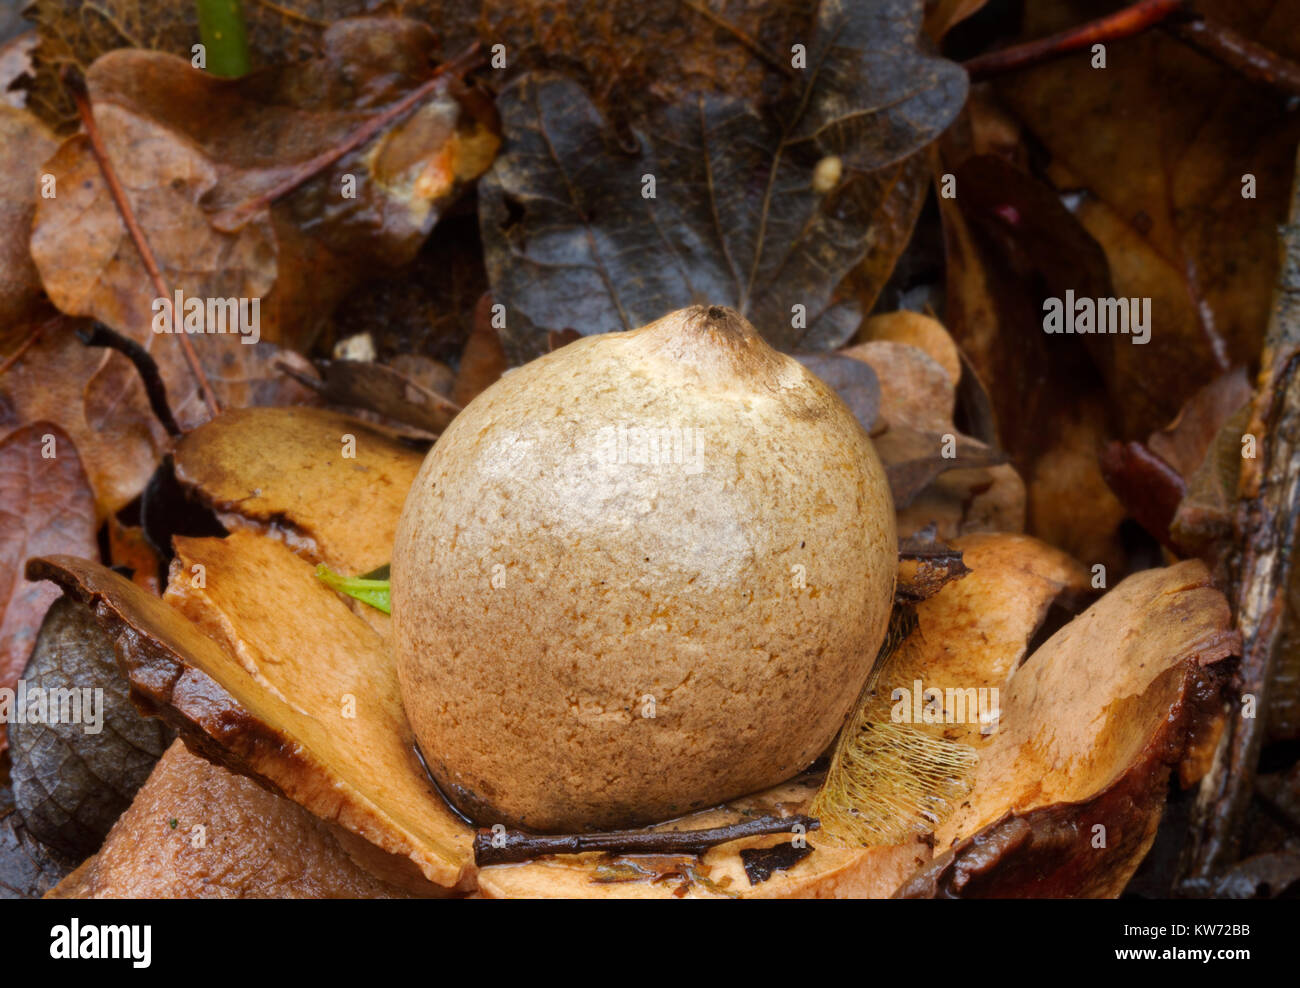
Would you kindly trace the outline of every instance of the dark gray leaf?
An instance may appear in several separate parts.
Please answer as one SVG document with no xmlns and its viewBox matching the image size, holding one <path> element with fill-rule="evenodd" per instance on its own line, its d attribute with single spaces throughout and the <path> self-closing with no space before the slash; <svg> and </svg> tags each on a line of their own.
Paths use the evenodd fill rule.
<svg viewBox="0 0 1300 988">
<path fill-rule="evenodd" d="M 966 72 L 952 61 L 923 55 L 913 47 L 921 20 L 922 3 L 904 0 L 865 3 L 848 0 L 823 0 L 819 7 L 816 32 L 808 53 L 809 103 L 793 130 L 792 140 L 814 140 L 823 154 L 840 156 L 845 167 L 865 171 L 886 167 L 941 135 L 965 101 L 968 84 Z"/>
<path fill-rule="evenodd" d="M 876 424 L 880 402 L 880 389 L 878 379 L 873 368 L 864 361 L 834 353 L 818 354 L 799 353 L 794 355 L 796 359 L 828 385 L 833 388 L 854 414 L 866 431 L 870 432 Z"/>
<path fill-rule="evenodd" d="M 74 713 L 70 723 L 32 722 L 15 708 L 9 724 L 15 805 L 30 833 L 48 847 L 77 860 L 96 852 L 109 829 L 129 803 L 170 741 L 173 733 L 159 721 L 143 718 L 130 703 L 126 681 L 117 671 L 112 643 L 87 607 L 66 596 L 56 601 L 48 611 L 22 679 L 27 702 L 23 705 L 28 716 L 36 707 L 34 697 L 44 696 L 49 714 L 59 709 L 61 722 Z"/>
<path fill-rule="evenodd" d="M 322 360 L 315 363 L 321 375 L 321 380 L 286 366 L 282 369 L 301 384 L 311 388 L 331 403 L 367 410 L 436 435 L 441 433 L 460 410 L 459 406 L 390 367 L 375 362 L 346 360 Z"/>
<path fill-rule="evenodd" d="M 857 301 L 837 298 L 837 288 L 867 254 L 885 190 L 858 168 L 886 166 L 915 152 L 947 126 L 964 100 L 965 77 L 959 68 L 916 54 L 912 43 L 921 17 L 919 3 L 890 0 L 873 12 L 822 5 L 807 70 L 785 111 L 765 114 L 741 99 L 710 93 L 694 93 L 640 121 L 622 142 L 580 86 L 564 76 L 527 74 L 505 89 L 498 101 L 507 145 L 480 186 L 480 221 L 493 297 L 507 308 L 506 346 L 516 363 L 546 352 L 549 333 L 574 328 L 585 335 L 631 329 L 689 304 L 727 304 L 744 313 L 770 342 L 781 348 L 834 348 L 849 338 L 861 320 Z M 814 189 L 813 167 L 830 150 L 850 164 L 843 180 L 830 189 Z"/>
<path fill-rule="evenodd" d="M 952 457 L 944 457 L 945 435 L 891 425 L 887 431 L 875 438 L 875 445 L 884 465 L 896 508 L 904 508 L 937 477 L 949 470 L 988 467 L 1006 462 L 1007 457 L 1002 451 L 959 434 L 952 434 Z"/>
<path fill-rule="evenodd" d="M 72 870 L 74 864 L 44 846 L 29 833 L 18 813 L 10 811 L 0 816 L 0 899 L 28 899 L 39 898 Z"/>
</svg>

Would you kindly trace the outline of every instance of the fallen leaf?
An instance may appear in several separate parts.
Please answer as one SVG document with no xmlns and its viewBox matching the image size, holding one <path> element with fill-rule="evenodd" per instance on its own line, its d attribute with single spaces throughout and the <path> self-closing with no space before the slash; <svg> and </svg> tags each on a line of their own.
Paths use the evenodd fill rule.
<svg viewBox="0 0 1300 988">
<path fill-rule="evenodd" d="M 796 353 L 795 358 L 834 390 L 854 414 L 864 429 L 870 434 L 877 426 L 880 409 L 882 388 L 876 372 L 869 362 L 852 359 L 852 353 L 840 353 L 818 354 Z"/>
<path fill-rule="evenodd" d="M 997 79 L 996 90 L 1050 156 L 1048 174 L 1057 188 L 1082 193 L 1076 218 L 1107 251 L 1117 296 L 1152 298 L 1152 342 L 1140 347 L 1094 338 L 1093 354 L 1104 376 L 1124 439 L 1137 439 L 1172 418 L 1203 382 L 1235 365 L 1256 360 L 1263 340 L 1278 263 L 1275 228 L 1286 221 L 1299 125 L 1283 99 L 1157 30 L 1108 47 L 1106 71 L 1093 70 L 1087 57 L 1067 58 Z M 1285 4 L 1243 4 L 1225 0 L 1198 2 L 1197 12 L 1291 60 L 1300 57 L 1300 13 Z M 1080 22 L 1078 4 L 1044 0 L 1026 7 L 1025 37 L 1041 36 Z M 1255 179 L 1254 197 L 1244 196 L 1246 175 Z"/>
<path fill-rule="evenodd" d="M 7 39 L 0 43 L 0 100 L 10 106 L 21 109 L 26 107 L 27 94 L 19 84 L 31 75 L 33 67 L 32 55 L 39 42 L 36 32 L 29 30 L 9 36 L 13 28 L 7 24 L 1 32 Z M 11 22 L 16 22 L 19 13 L 15 11 L 10 15 Z"/>
<path fill-rule="evenodd" d="M 914 345 L 887 341 L 872 341 L 858 344 L 841 351 L 843 355 L 866 363 L 874 368 L 880 384 L 880 412 L 886 423 L 895 423 L 920 431 L 939 433 L 952 430 L 956 400 L 955 379 L 925 351 Z"/>
<path fill-rule="evenodd" d="M 177 480 L 216 512 L 226 526 L 250 528 L 279 538 L 311 562 L 324 564 L 353 576 L 390 562 L 397 521 L 408 490 L 424 456 L 351 417 L 318 408 L 235 409 L 185 436 L 175 451 Z"/>
<path fill-rule="evenodd" d="M 317 361 L 315 368 L 320 377 L 297 371 L 290 372 L 295 379 L 331 404 L 372 412 L 386 419 L 412 426 L 432 436 L 440 434 L 460 410 L 460 406 L 443 396 L 419 384 L 396 369 L 380 363 L 352 360 Z"/>
<path fill-rule="evenodd" d="M 858 336 L 861 342 L 888 342 L 911 345 L 922 350 L 944 370 L 954 387 L 962 380 L 961 356 L 951 336 L 939 321 L 923 314 L 904 310 L 893 312 L 874 315 L 864 321 Z"/>
<path fill-rule="evenodd" d="M 109 560 L 115 569 L 128 571 L 133 582 L 142 588 L 159 596 L 162 589 L 159 582 L 161 568 L 160 559 L 148 540 L 142 527 L 125 525 L 115 517 L 111 517 L 108 522 Z"/>
<path fill-rule="evenodd" d="M 13 810 L 0 815 L 0 899 L 31 899 L 40 898 L 72 869 L 73 864 L 52 852 L 28 833 L 18 813 Z"/>
<path fill-rule="evenodd" d="M 52 723 L 10 719 L 9 733 L 15 803 L 29 832 L 45 845 L 76 861 L 96 852 L 115 820 L 129 805 L 173 735 L 160 721 L 144 719 L 129 703 L 127 685 L 116 669 L 112 641 L 86 607 L 64 596 L 49 607 L 22 677 L 30 700 L 36 690 L 48 700 Z M 62 706 L 59 697 L 74 697 Z"/>
<path fill-rule="evenodd" d="M 1241 647 L 1225 599 L 1211 586 L 1205 565 L 1195 560 L 1131 575 L 1045 643 L 1014 672 L 1003 693 L 997 732 L 976 743 L 980 757 L 971 798 L 935 833 L 941 848 L 949 849 L 899 890 L 906 896 L 1118 896 L 1151 844 L 1163 809 L 1170 773 L 1220 708 L 1224 674 L 1218 664 Z M 1105 844 L 1097 843 L 1097 826 L 1104 827 Z"/>
<path fill-rule="evenodd" d="M 480 215 L 494 300 L 508 308 L 507 348 L 515 362 L 543 353 L 547 332 L 573 328 L 587 334 L 629 329 L 691 303 L 728 303 L 750 318 L 771 343 L 785 348 L 826 349 L 842 343 L 855 331 L 861 315 L 858 302 L 838 300 L 836 289 L 868 253 L 868 229 L 883 201 L 882 188 L 863 173 L 896 167 L 939 134 L 965 98 L 965 75 L 954 65 L 918 55 L 913 48 L 920 6 L 909 3 L 851 7 L 823 3 L 809 49 L 809 73 L 779 120 L 740 98 L 697 92 L 637 122 L 631 148 L 618 137 L 581 86 L 553 74 L 527 75 L 508 86 L 499 100 L 507 146 L 480 186 Z M 811 172 L 822 156 L 838 158 L 845 178 L 818 192 Z"/>
<path fill-rule="evenodd" d="M 463 408 L 475 397 L 498 379 L 509 368 L 508 359 L 497 331 L 493 324 L 491 312 L 492 306 L 491 297 L 484 293 L 475 309 L 474 327 L 462 353 L 460 364 L 451 395 L 452 402 Z"/>
<path fill-rule="evenodd" d="M 283 197 L 275 191 L 430 78 L 433 34 L 426 26 L 400 19 L 362 18 L 334 23 L 323 38 L 324 53 L 315 60 L 229 81 L 195 69 L 187 59 L 156 52 L 122 50 L 103 55 L 85 75 L 97 127 L 169 290 L 193 299 L 248 300 L 227 325 L 188 337 L 215 376 L 247 341 L 253 328 L 266 341 L 295 347 L 311 341 L 331 307 L 370 270 L 408 262 L 452 198 L 490 163 L 497 142 L 495 112 L 484 96 L 460 82 L 456 65 L 417 108 L 358 149 L 309 175 L 309 180 Z M 151 333 L 158 291 L 148 275 L 84 134 L 67 139 L 44 166 L 57 179 L 60 196 L 39 201 L 30 247 L 49 298 L 66 313 L 92 316 L 153 350 L 177 409 L 185 407 L 194 385 L 175 336 Z"/>
<path fill-rule="evenodd" d="M 47 422 L 37 422 L 14 431 L 0 442 L 0 585 L 0 688 L 13 688 L 29 658 L 44 612 L 58 595 L 52 587 L 24 579 L 25 560 L 41 554 L 67 552 L 90 558 L 98 558 L 94 502 L 77 451 L 71 439 L 61 429 Z M 0 736 L 0 751 L 8 746 L 7 736 Z"/>
<path fill-rule="evenodd" d="M 53 151 L 56 143 L 53 133 L 28 112 L 0 103 L 0 344 L 6 353 L 16 346 L 18 335 L 14 330 L 34 314 L 42 293 L 40 278 L 25 244 L 35 211 L 40 190 L 40 166 Z"/>
<path fill-rule="evenodd" d="M 48 323 L 38 339 L 4 375 L 0 399 L 0 433 L 39 420 L 55 422 L 74 442 L 95 495 L 97 517 L 103 518 L 118 511 L 139 495 L 162 454 L 166 435 L 152 413 L 135 367 L 121 354 L 83 345 L 75 335 L 76 321 L 59 316 Z"/>
<path fill-rule="evenodd" d="M 100 565 L 64 556 L 32 561 L 30 574 L 59 581 L 71 593 L 95 608 L 115 644 L 119 666 L 130 682 L 137 707 L 173 726 L 191 748 L 289 798 L 393 855 L 408 858 L 429 883 L 451 889 L 472 883 L 472 831 L 451 812 L 421 770 L 402 707 L 395 667 L 381 637 L 336 594 L 314 579 L 312 565 L 265 536 L 238 531 L 223 539 L 177 539 L 178 574 L 160 601 Z M 205 587 L 194 587 L 189 576 L 195 564 L 203 567 Z"/>
<path fill-rule="evenodd" d="M 410 892 L 381 880 L 354 861 L 331 828 L 293 802 L 266 791 L 260 786 L 190 753 L 178 739 L 166 751 L 129 809 L 122 815 L 98 853 L 53 891 L 49 898 L 375 898 L 408 897 Z"/>
</svg>

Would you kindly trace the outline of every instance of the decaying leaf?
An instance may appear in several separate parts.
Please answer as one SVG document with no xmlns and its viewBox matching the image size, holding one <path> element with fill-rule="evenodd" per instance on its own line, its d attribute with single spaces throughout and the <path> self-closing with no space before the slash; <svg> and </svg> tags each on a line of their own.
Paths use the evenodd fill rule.
<svg viewBox="0 0 1300 988">
<path fill-rule="evenodd" d="M 335 594 L 315 579 L 311 565 L 271 538 L 237 531 L 225 539 L 178 539 L 178 574 L 188 574 L 201 565 L 206 587 L 194 587 L 188 575 L 173 581 L 161 602 L 100 565 L 64 556 L 32 561 L 30 573 L 60 581 L 69 591 L 94 607 L 115 642 L 119 664 L 130 683 L 135 704 L 175 728 L 191 749 L 294 800 L 318 816 L 415 865 L 410 874 L 447 889 L 472 882 L 471 831 L 448 808 L 421 770 L 401 703 L 395 668 L 380 636 Z"/>
<path fill-rule="evenodd" d="M 34 313 L 41 291 L 40 279 L 25 245 L 26 236 L 30 229 L 39 193 L 39 166 L 52 152 L 56 143 L 53 134 L 26 111 L 0 103 L 0 248 L 0 344 L 7 353 L 15 344 L 13 328 Z"/>
<path fill-rule="evenodd" d="M 1003 694 L 997 732 L 976 744 L 980 758 L 970 799 L 935 834 L 944 853 L 899 891 L 906 895 L 1106 896 L 1119 894 L 1150 845 L 1162 812 L 1169 776 L 1220 707 L 1223 673 L 1215 666 L 1241 647 L 1222 594 L 1212 588 L 1203 563 L 1190 561 L 1132 575 L 1054 636 L 1012 674 Z"/>
<path fill-rule="evenodd" d="M 872 341 L 847 348 L 842 354 L 873 366 L 880 384 L 880 412 L 886 422 L 907 426 L 916 430 L 939 433 L 951 430 L 956 400 L 955 379 L 925 351 L 914 345 L 885 341 Z"/>
<path fill-rule="evenodd" d="M 45 553 L 70 552 L 94 559 L 98 556 L 94 503 L 76 448 L 66 433 L 49 422 L 36 422 L 9 434 L 0 443 L 0 556 L 0 682 L 0 688 L 13 688 L 32 651 L 43 614 L 58 595 L 50 586 L 23 579 L 26 558 Z M 7 747 L 8 738 L 0 735 L 0 752 Z"/>
<path fill-rule="evenodd" d="M 516 362 L 543 353 L 548 332 L 574 328 L 585 334 L 629 329 L 692 303 L 726 303 L 746 315 L 773 344 L 786 348 L 827 349 L 848 340 L 862 316 L 857 301 L 839 301 L 836 288 L 868 254 L 868 228 L 894 183 L 883 188 L 864 173 L 896 167 L 940 133 L 965 99 L 965 76 L 955 66 L 914 52 L 920 6 L 888 3 L 869 7 L 821 3 L 804 73 L 787 103 L 766 114 L 749 101 L 708 92 L 692 94 L 636 123 L 632 147 L 620 139 L 579 85 L 554 74 L 526 75 L 504 90 L 500 102 L 507 149 L 480 186 L 480 215 L 494 299 L 511 313 L 506 346 Z M 822 157 L 836 157 L 846 177 L 818 191 L 811 171 Z"/>
<path fill-rule="evenodd" d="M 127 807 L 171 739 L 171 733 L 160 721 L 143 719 L 129 703 L 127 685 L 115 666 L 112 641 L 85 607 L 66 596 L 54 602 L 46 614 L 31 657 L 23 673 L 29 714 L 38 695 L 45 705 L 44 721 L 10 717 L 9 733 L 15 803 L 30 833 L 49 847 L 76 861 L 96 851 L 116 819 Z"/>
<path fill-rule="evenodd" d="M 218 78 L 173 55 L 124 49 L 104 55 L 85 75 L 98 130 L 169 291 L 193 300 L 232 299 L 238 303 L 226 323 L 190 337 L 204 363 L 217 375 L 223 361 L 250 359 L 238 351 L 253 331 L 269 342 L 300 345 L 311 340 L 332 306 L 368 271 L 409 261 L 451 199 L 490 163 L 498 138 L 491 102 L 459 80 L 463 65 L 435 79 L 428 99 L 370 141 L 321 169 L 319 160 L 431 78 L 432 30 L 421 24 L 397 19 L 358 19 L 331 25 L 319 59 L 233 80 Z M 194 387 L 176 337 L 150 331 L 162 314 L 153 303 L 159 295 L 129 234 L 85 134 L 65 140 L 46 165 L 62 194 L 39 202 L 30 247 L 49 298 L 64 312 L 92 316 L 154 350 L 182 424 L 202 420 L 201 408 L 182 416 Z"/>
<path fill-rule="evenodd" d="M 855 360 L 843 353 L 817 354 L 801 354 L 794 355 L 803 365 L 832 387 L 854 414 L 863 428 L 870 433 L 876 428 L 881 405 L 881 385 L 874 369 L 869 362 Z"/>
<path fill-rule="evenodd" d="M 100 519 L 121 509 L 140 493 L 161 456 L 165 435 L 151 412 L 138 373 L 123 355 L 82 344 L 75 335 L 75 320 L 59 317 L 45 324 L 40 336 L 5 374 L 0 399 L 0 431 L 17 428 L 40 419 L 56 423 L 73 440 L 94 493 L 96 514 Z"/>
<path fill-rule="evenodd" d="M 402 504 L 423 458 L 421 453 L 352 418 L 318 408 L 236 409 L 188 434 L 176 448 L 176 478 L 216 512 L 228 527 L 248 527 L 277 536 L 309 560 L 351 574 L 367 572 L 389 561 Z"/>
<path fill-rule="evenodd" d="M 354 861 L 335 831 L 297 805 L 192 753 L 178 740 L 166 751 L 130 808 L 119 818 L 100 851 L 50 893 L 50 898 L 374 898 L 405 897 L 412 893 L 380 879 Z"/>
<path fill-rule="evenodd" d="M 1049 177 L 1061 190 L 1083 191 L 1076 218 L 1107 251 L 1117 297 L 1151 298 L 1151 343 L 1135 347 L 1097 338 L 1090 341 L 1125 439 L 1138 438 L 1171 419 L 1199 386 L 1231 366 L 1256 360 L 1263 340 L 1278 262 L 1275 229 L 1286 221 L 1299 125 L 1284 100 L 1157 30 L 1109 47 L 1106 71 L 1094 72 L 1086 58 L 1063 59 L 1004 77 L 996 83 L 998 93 L 1050 155 Z M 1244 4 L 1228 0 L 1198 1 L 1195 10 L 1288 60 L 1300 57 L 1300 13 L 1289 4 Z M 1038 37 L 1079 23 L 1079 6 L 1060 0 L 1043 0 L 1026 6 L 1025 34 Z M 1243 186 L 1248 175 L 1254 180 L 1249 196 Z"/>
<path fill-rule="evenodd" d="M 450 397 L 456 405 L 463 407 L 500 377 L 508 368 L 508 359 L 498 333 L 493 324 L 491 296 L 484 294 L 475 308 L 474 325 L 461 356 L 460 365 Z"/>
<path fill-rule="evenodd" d="M 0 814 L 0 899 L 20 899 L 39 898 L 71 871 L 73 864 L 50 850 L 27 831 L 19 814 L 12 810 Z"/>
<path fill-rule="evenodd" d="M 459 410 L 459 405 L 414 381 L 393 367 L 369 361 L 347 360 L 318 361 L 316 368 L 321 377 L 290 371 L 295 378 L 331 403 L 372 412 L 391 420 L 411 426 L 435 436 L 443 430 Z"/>
<path fill-rule="evenodd" d="M 936 319 L 916 312 L 901 310 L 894 312 L 877 314 L 864 321 L 858 337 L 863 342 L 884 342 L 906 344 L 921 349 L 946 372 L 952 385 L 956 386 L 962 378 L 962 365 L 960 352 L 946 328 Z"/>
</svg>

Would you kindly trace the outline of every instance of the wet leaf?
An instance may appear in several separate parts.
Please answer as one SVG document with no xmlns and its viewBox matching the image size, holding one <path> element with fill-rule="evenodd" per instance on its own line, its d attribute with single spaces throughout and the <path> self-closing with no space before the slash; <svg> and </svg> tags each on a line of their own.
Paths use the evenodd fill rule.
<svg viewBox="0 0 1300 988">
<path fill-rule="evenodd" d="M 29 658 L 44 613 L 58 595 L 52 587 L 24 579 L 24 568 L 27 558 L 45 553 L 69 552 L 92 558 L 98 557 L 94 503 L 76 448 L 66 433 L 48 422 L 38 422 L 12 432 L 0 444 L 0 564 L 0 688 L 12 688 Z M 0 737 L 0 749 L 7 747 L 7 737 Z"/>
<path fill-rule="evenodd" d="M 460 410 L 457 404 L 417 383 L 393 367 L 369 361 L 334 360 L 317 362 L 316 369 L 321 377 L 293 371 L 294 378 L 332 404 L 373 412 L 390 420 L 412 426 L 434 436 L 441 433 Z"/>
<path fill-rule="evenodd" d="M 152 413 L 137 372 L 122 354 L 83 345 L 75 335 L 76 321 L 59 316 L 45 323 L 38 339 L 4 375 L 0 398 L 0 432 L 40 420 L 53 421 L 73 439 L 94 493 L 97 513 L 101 518 L 120 510 L 141 492 L 161 454 L 166 435 Z"/>
<path fill-rule="evenodd" d="M 23 677 L 29 699 L 39 689 L 50 703 L 49 722 L 10 721 L 9 726 L 15 803 L 30 833 L 47 846 L 76 861 L 95 852 L 119 815 L 125 810 L 171 740 L 172 732 L 156 720 L 145 720 L 130 704 L 127 685 L 116 668 L 112 640 L 85 606 L 65 596 L 49 607 Z M 62 723 L 66 711 L 77 719 Z"/>
<path fill-rule="evenodd" d="M 320 159 L 431 78 L 432 32 L 413 21 L 365 18 L 337 23 L 326 32 L 319 59 L 232 80 L 218 79 L 169 54 L 129 50 L 110 52 L 90 67 L 86 77 L 98 129 L 169 290 L 191 299 L 249 299 L 232 322 L 272 343 L 299 345 L 310 340 L 333 305 L 369 271 L 409 261 L 462 185 L 486 168 L 496 147 L 496 120 L 489 100 L 460 82 L 461 65 L 440 77 L 426 101 L 373 139 L 322 169 Z M 82 134 L 66 140 L 46 165 L 63 194 L 40 202 L 31 239 L 32 254 L 49 297 L 65 312 L 92 316 L 154 350 L 176 409 L 186 409 L 193 385 L 176 337 L 151 333 L 158 292 L 144 268 L 86 138 Z M 226 361 L 245 362 L 246 339 L 209 332 L 190 337 L 204 364 L 219 378 Z M 305 169 L 309 179 L 285 194 L 277 192 Z M 181 424 L 205 418 L 197 407 Z"/>
<path fill-rule="evenodd" d="M 492 299 L 484 293 L 475 309 L 474 326 L 462 352 L 460 364 L 451 395 L 451 399 L 456 405 L 463 407 L 500 377 L 509 366 L 508 359 L 498 333 L 492 322 Z"/>
<path fill-rule="evenodd" d="M 920 11 L 912 3 L 846 8 L 831 2 L 820 7 L 805 78 L 799 78 L 794 99 L 774 113 L 763 113 L 745 100 L 706 92 L 692 94 L 638 122 L 631 143 L 621 141 L 589 97 L 573 82 L 553 74 L 526 75 L 504 91 L 499 102 L 508 147 L 480 187 L 480 214 L 494 299 L 509 311 L 507 347 L 516 362 L 544 352 L 547 333 L 572 328 L 587 334 L 634 328 L 668 311 L 695 303 L 728 303 L 746 315 L 772 343 L 786 348 L 825 349 L 848 340 L 862 316 L 856 301 L 839 301 L 835 290 L 869 252 L 866 232 L 886 197 L 863 170 L 894 168 L 939 134 L 965 100 L 965 74 L 950 64 L 920 56 L 912 49 Z M 823 156 L 838 156 L 846 178 L 819 193 L 812 182 L 812 170 Z"/>
<path fill-rule="evenodd" d="M 9 811 L 0 816 L 0 899 L 39 899 L 73 869 L 73 863 L 52 852 L 30 835 L 17 812 Z"/>
<path fill-rule="evenodd" d="M 881 386 L 875 371 L 869 362 L 855 360 L 843 353 L 821 354 L 811 354 L 799 353 L 794 355 L 803 365 L 832 387 L 854 414 L 864 429 L 870 433 L 876 427 L 881 403 Z"/>
<path fill-rule="evenodd" d="M 1255 360 L 1263 340 L 1278 262 L 1275 229 L 1286 220 L 1300 124 L 1283 99 L 1157 30 L 1109 47 L 1106 71 L 1094 71 L 1086 58 L 1063 59 L 999 79 L 997 91 L 1051 157 L 1048 173 L 1057 189 L 1083 191 L 1076 218 L 1103 247 L 1110 261 L 1116 296 L 1152 298 L 1152 338 L 1144 347 L 1095 339 L 1093 349 L 1126 440 L 1140 437 L 1171 419 L 1202 383 L 1238 364 Z M 1289 60 L 1300 56 L 1300 12 L 1286 4 L 1243 4 L 1227 0 L 1197 3 L 1196 10 Z M 1045 0 L 1026 7 L 1025 35 L 1038 37 L 1080 22 L 1078 4 Z M 1243 195 L 1246 175 L 1255 178 L 1254 198 Z"/>
<path fill-rule="evenodd" d="M 6 354 L 16 346 L 19 335 L 13 329 L 34 313 L 41 294 L 40 278 L 25 246 L 26 235 L 30 229 L 39 193 L 40 166 L 52 152 L 56 144 L 53 134 L 28 112 L 0 103 L 0 347 Z"/>
<path fill-rule="evenodd" d="M 135 801 L 116 824 L 100 852 L 58 888 L 53 898 L 367 898 L 406 897 L 410 893 L 375 876 L 380 867 L 369 870 L 351 857 L 345 839 L 296 804 L 266 791 L 259 785 L 189 752 L 178 740 L 164 754 Z M 195 841 L 199 832 L 209 839 Z"/>
<path fill-rule="evenodd" d="M 216 512 L 227 527 L 245 527 L 280 538 L 310 561 L 351 573 L 367 571 L 390 561 L 398 516 L 424 455 L 353 418 L 319 408 L 236 409 L 188 434 L 176 449 L 176 475 L 181 484 Z"/>
</svg>

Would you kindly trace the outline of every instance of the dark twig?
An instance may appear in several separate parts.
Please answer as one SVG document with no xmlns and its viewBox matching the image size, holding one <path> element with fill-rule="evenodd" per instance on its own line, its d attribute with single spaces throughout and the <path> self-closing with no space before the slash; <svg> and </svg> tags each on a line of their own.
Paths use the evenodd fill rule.
<svg viewBox="0 0 1300 988">
<path fill-rule="evenodd" d="M 806 831 L 817 830 L 821 823 L 814 817 L 798 815 L 786 817 L 763 817 L 716 828 L 682 831 L 656 831 L 638 830 L 572 835 L 538 835 L 516 830 L 497 831 L 480 829 L 474 839 L 475 862 L 480 866 L 527 861 L 546 855 L 603 852 L 611 854 L 702 854 L 714 846 L 748 837 L 792 832 L 795 825 L 802 825 Z"/>
<path fill-rule="evenodd" d="M 124 355 L 133 365 L 140 376 L 153 413 L 170 436 L 175 437 L 182 435 L 182 431 L 174 419 L 167 397 L 165 385 L 154 359 L 140 344 L 96 321 L 89 329 L 79 330 L 76 335 L 88 346 L 110 348 Z"/>
<path fill-rule="evenodd" d="M 1293 62 L 1246 38 L 1222 24 L 1207 18 L 1173 19 L 1162 27 L 1165 31 L 1191 47 L 1252 80 L 1295 95 L 1300 95 L 1300 66 Z"/>
<path fill-rule="evenodd" d="M 306 161 L 270 190 L 244 202 L 213 214 L 208 218 L 214 227 L 225 232 L 237 231 L 252 217 L 278 199 L 290 193 L 351 152 L 369 141 L 385 128 L 395 123 L 437 91 L 447 86 L 450 79 L 461 76 L 483 62 L 482 43 L 474 42 L 465 51 L 435 68 L 430 78 L 382 111 L 370 118 L 338 144 Z"/>
<path fill-rule="evenodd" d="M 1089 48 L 1094 44 L 1123 39 L 1143 32 L 1184 8 L 1186 0 L 1142 0 L 1113 14 L 1051 36 L 978 56 L 963 63 L 971 79 L 976 80 L 1042 63 L 1081 49 Z"/>
<path fill-rule="evenodd" d="M 148 241 L 135 216 L 125 192 L 116 174 L 95 121 L 87 90 L 81 77 L 66 70 L 62 79 L 72 95 L 94 155 L 119 212 L 141 257 L 158 297 L 168 299 L 172 298 Z M 172 311 L 173 329 L 179 336 L 186 359 L 212 416 L 220 414 L 220 406 L 188 336 L 181 330 L 178 312 Z"/>
</svg>

